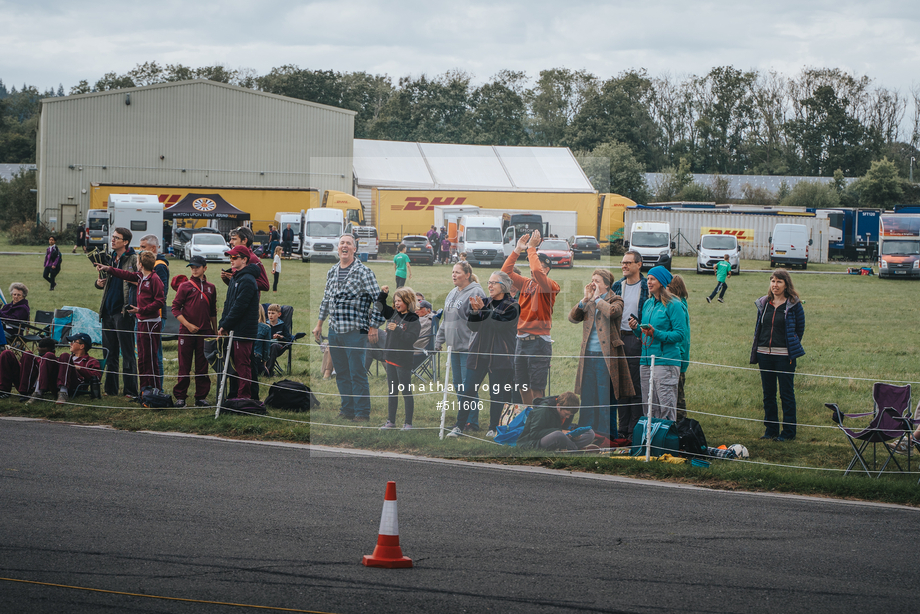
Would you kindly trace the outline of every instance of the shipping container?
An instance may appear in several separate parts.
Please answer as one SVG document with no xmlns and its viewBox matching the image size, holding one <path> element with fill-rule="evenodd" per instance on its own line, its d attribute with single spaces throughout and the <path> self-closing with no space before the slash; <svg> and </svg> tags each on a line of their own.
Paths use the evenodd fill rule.
<svg viewBox="0 0 920 614">
<path fill-rule="evenodd" d="M 729 211 L 680 209 L 676 210 L 660 210 L 633 207 L 626 209 L 625 222 L 628 228 L 635 221 L 650 221 L 669 222 L 673 239 L 676 244 L 675 256 L 697 256 L 696 248 L 703 234 L 730 234 L 736 237 L 741 247 L 741 258 L 755 260 L 769 260 L 770 250 L 770 236 L 775 225 L 780 223 L 793 224 L 804 224 L 809 230 L 810 237 L 813 243 L 809 252 L 809 263 L 827 263 L 828 257 L 829 220 L 803 215 L 790 216 L 779 214 L 734 213 Z"/>
</svg>

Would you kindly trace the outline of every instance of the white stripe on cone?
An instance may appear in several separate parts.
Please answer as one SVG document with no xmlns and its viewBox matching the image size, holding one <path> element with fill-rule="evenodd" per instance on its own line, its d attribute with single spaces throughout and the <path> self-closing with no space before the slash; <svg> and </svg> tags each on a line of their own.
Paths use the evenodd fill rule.
<svg viewBox="0 0 920 614">
<path fill-rule="evenodd" d="M 397 510 L 397 501 L 393 500 L 385 500 L 383 507 L 379 529 L 379 535 L 399 536 Z"/>
</svg>

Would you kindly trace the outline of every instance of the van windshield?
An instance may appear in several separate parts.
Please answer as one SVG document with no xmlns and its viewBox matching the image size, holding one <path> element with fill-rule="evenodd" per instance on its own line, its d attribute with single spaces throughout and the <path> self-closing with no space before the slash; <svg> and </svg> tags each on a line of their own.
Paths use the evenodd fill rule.
<svg viewBox="0 0 920 614">
<path fill-rule="evenodd" d="M 103 217 L 89 217 L 89 230 L 103 230 L 103 229 L 107 222 L 107 218 Z"/>
<path fill-rule="evenodd" d="M 466 233 L 465 242 L 477 242 L 498 243 L 502 243 L 502 234 L 500 229 L 495 227 L 472 227 L 466 229 Z"/>
<path fill-rule="evenodd" d="M 311 221 L 306 223 L 306 236 L 313 237 L 339 237 L 342 233 L 342 228 L 340 222 L 330 221 Z"/>
<path fill-rule="evenodd" d="M 634 231 L 632 235 L 631 245 L 638 247 L 647 247 L 651 248 L 666 247 L 669 245 L 670 238 L 668 233 L 662 232 Z"/>
<path fill-rule="evenodd" d="M 920 240 L 912 240 L 908 241 L 896 240 L 883 240 L 881 251 L 881 255 L 913 255 L 920 254 Z"/>
<path fill-rule="evenodd" d="M 707 235 L 702 238 L 701 246 L 703 249 L 716 250 L 734 250 L 736 247 L 736 238 L 732 236 L 716 235 Z"/>
</svg>

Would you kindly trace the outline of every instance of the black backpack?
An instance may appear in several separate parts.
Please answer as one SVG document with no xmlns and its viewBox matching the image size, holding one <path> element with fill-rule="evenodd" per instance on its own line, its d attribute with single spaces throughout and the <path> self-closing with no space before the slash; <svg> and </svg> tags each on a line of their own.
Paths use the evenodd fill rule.
<svg viewBox="0 0 920 614">
<path fill-rule="evenodd" d="M 248 415 L 252 414 L 259 415 L 267 415 L 267 411 L 264 404 L 256 400 L 243 398 L 235 398 L 233 399 L 226 399 L 222 401 L 220 408 L 219 413 L 233 413 L 243 415 Z"/>
<path fill-rule="evenodd" d="M 281 380 L 271 385 L 265 403 L 272 408 L 297 412 L 306 412 L 321 405 L 309 387 L 302 383 L 290 380 Z"/>
<path fill-rule="evenodd" d="M 677 429 L 679 440 L 679 449 L 691 456 L 704 455 L 707 447 L 706 438 L 699 422 L 693 419 L 686 418 L 677 423 Z"/>
<path fill-rule="evenodd" d="M 168 408 L 173 406 L 171 395 L 156 388 L 147 386 L 140 391 L 139 401 L 144 408 L 156 409 Z"/>
</svg>

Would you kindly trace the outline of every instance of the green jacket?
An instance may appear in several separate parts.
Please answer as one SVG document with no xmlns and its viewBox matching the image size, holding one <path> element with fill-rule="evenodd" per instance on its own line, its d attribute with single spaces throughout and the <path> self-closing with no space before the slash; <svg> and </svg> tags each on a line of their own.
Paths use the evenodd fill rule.
<svg viewBox="0 0 920 614">
<path fill-rule="evenodd" d="M 517 448 L 537 448 L 542 438 L 556 431 L 571 428 L 572 418 L 563 423 L 554 403 L 552 405 L 540 406 L 535 406 L 527 417 L 523 430 L 516 443 Z"/>
<path fill-rule="evenodd" d="M 640 360 L 641 365 L 651 365 L 650 356 L 656 355 L 656 366 L 680 366 L 681 352 L 681 345 L 685 339 L 689 340 L 689 331 L 685 309 L 680 300 L 675 297 L 669 303 L 665 304 L 650 296 L 644 305 L 640 324 L 650 324 L 654 329 L 654 334 L 650 341 L 642 333 L 638 326 L 633 332 L 642 342 L 642 352 Z"/>
</svg>

